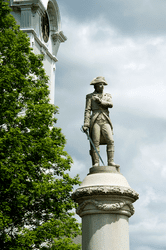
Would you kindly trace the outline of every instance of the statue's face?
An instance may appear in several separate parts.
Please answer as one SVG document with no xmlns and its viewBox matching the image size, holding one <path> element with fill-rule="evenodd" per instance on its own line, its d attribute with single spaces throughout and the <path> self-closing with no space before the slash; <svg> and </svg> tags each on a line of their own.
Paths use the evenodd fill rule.
<svg viewBox="0 0 166 250">
<path fill-rule="evenodd" d="M 95 86 L 96 92 L 98 93 L 102 93 L 104 88 L 104 84 L 102 83 L 97 83 Z"/>
</svg>

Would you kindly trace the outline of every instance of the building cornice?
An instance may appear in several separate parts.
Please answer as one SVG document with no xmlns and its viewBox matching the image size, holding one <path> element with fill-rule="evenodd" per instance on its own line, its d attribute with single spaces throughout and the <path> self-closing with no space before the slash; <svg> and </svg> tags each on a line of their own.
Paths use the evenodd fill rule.
<svg viewBox="0 0 166 250">
<path fill-rule="evenodd" d="M 35 9 L 38 8 L 36 9 L 40 8 L 44 13 L 45 9 L 42 2 L 39 0 L 13 0 L 13 4 L 12 2 L 11 7 L 23 8 L 27 8 L 30 7 Z"/>
<path fill-rule="evenodd" d="M 38 37 L 34 29 L 32 28 L 22 28 L 21 30 L 24 32 L 33 34 L 34 36 L 34 38 L 36 41 L 41 47 L 41 53 L 44 54 L 43 52 L 44 52 L 55 62 L 56 62 L 58 61 L 57 57 L 53 56 L 49 51 L 48 49 L 41 41 Z"/>
</svg>

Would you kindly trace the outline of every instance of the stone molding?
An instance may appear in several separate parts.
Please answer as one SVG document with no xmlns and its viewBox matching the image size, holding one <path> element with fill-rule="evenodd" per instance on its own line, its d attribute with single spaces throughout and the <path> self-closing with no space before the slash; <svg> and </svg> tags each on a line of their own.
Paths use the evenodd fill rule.
<svg viewBox="0 0 166 250">
<path fill-rule="evenodd" d="M 122 209 L 123 207 L 127 205 L 129 207 L 130 211 L 130 212 L 129 216 L 133 215 L 135 211 L 134 208 L 134 207 L 130 201 L 122 201 L 110 204 L 102 203 L 95 200 L 90 200 L 92 199 L 88 200 L 87 200 L 80 204 L 76 211 L 77 214 L 81 216 L 81 215 L 83 211 L 86 206 L 86 205 L 91 204 L 96 206 L 96 208 L 100 210 L 109 212 L 114 211 L 118 211 Z"/>
<path fill-rule="evenodd" d="M 79 199 L 83 197 L 91 196 L 96 195 L 121 195 L 126 196 L 131 198 L 135 201 L 139 198 L 139 194 L 133 190 L 134 189 L 124 187 L 116 186 L 106 186 L 102 185 L 104 186 L 95 186 L 79 188 L 72 194 L 72 199 L 76 201 L 77 203 L 77 199 Z"/>
<path fill-rule="evenodd" d="M 38 37 L 34 29 L 32 28 L 22 28 L 21 30 L 27 33 L 32 33 L 34 36 L 34 38 L 36 41 L 41 47 L 41 51 L 40 51 L 43 55 L 46 54 L 54 61 L 57 62 L 58 60 L 57 58 L 50 53 L 48 49 L 41 41 Z"/>
<path fill-rule="evenodd" d="M 50 23 L 50 31 L 51 31 L 55 32 L 60 31 L 61 27 L 61 23 L 60 16 L 59 8 L 57 2 L 54 0 L 50 0 L 48 1 L 47 10 L 48 14 Z"/>
<path fill-rule="evenodd" d="M 60 42 L 64 42 L 68 39 L 67 38 L 63 33 L 63 31 L 59 31 L 61 32 L 57 32 L 51 35 L 52 38 L 55 44 L 58 40 Z"/>
<path fill-rule="evenodd" d="M 34 2 L 33 0 L 22 1 L 18 0 L 13 0 L 12 2 L 11 0 L 10 7 L 11 5 L 12 9 L 16 9 L 16 8 L 20 10 L 21 12 L 21 9 L 31 8 L 34 15 L 35 15 L 38 10 L 40 13 L 44 13 L 45 9 L 41 1 L 39 0 Z"/>
</svg>

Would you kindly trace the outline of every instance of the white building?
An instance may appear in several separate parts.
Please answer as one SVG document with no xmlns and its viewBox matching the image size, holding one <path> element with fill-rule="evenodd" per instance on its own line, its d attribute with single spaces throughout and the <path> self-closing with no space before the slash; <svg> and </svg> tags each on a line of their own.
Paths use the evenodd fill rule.
<svg viewBox="0 0 166 250">
<path fill-rule="evenodd" d="M 66 41 L 66 38 L 61 30 L 61 25 L 60 14 L 58 6 L 56 0 L 10 0 L 10 6 L 12 9 L 12 14 L 16 20 L 18 25 L 20 25 L 21 30 L 26 31 L 30 39 L 30 44 L 35 54 L 44 54 L 44 66 L 46 73 L 49 77 L 50 101 L 53 105 L 55 102 L 54 98 L 55 94 L 55 82 L 56 62 L 58 61 L 57 57 L 57 53 L 59 48 L 60 43 Z"/>
</svg>

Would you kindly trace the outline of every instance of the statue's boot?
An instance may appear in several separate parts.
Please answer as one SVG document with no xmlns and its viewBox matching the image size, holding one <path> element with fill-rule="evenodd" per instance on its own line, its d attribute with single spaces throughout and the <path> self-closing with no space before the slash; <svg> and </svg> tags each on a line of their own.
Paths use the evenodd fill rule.
<svg viewBox="0 0 166 250">
<path fill-rule="evenodd" d="M 99 157 L 96 151 L 93 149 L 92 152 L 93 163 L 93 167 L 95 167 L 99 166 Z M 100 155 L 100 152 L 98 148 L 97 150 Z"/>
<path fill-rule="evenodd" d="M 112 143 L 111 145 L 107 145 L 107 152 L 108 166 L 116 166 L 118 165 L 114 163 L 114 144 Z"/>
</svg>

